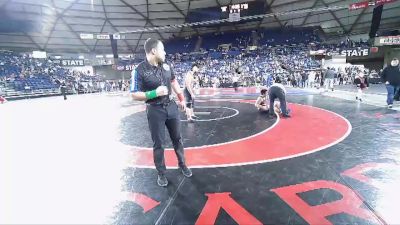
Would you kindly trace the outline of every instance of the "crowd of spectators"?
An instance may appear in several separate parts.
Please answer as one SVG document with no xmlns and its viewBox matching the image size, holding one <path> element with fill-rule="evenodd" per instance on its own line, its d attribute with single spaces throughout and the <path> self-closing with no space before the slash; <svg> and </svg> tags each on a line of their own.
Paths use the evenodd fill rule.
<svg viewBox="0 0 400 225">
<path fill-rule="evenodd" d="M 209 55 L 204 55 L 199 59 L 188 58 L 187 60 L 183 60 L 181 56 L 174 55 L 171 62 L 178 77 L 178 82 L 183 82 L 185 72 L 189 69 L 191 64 L 195 63 L 200 65 L 200 71 L 198 75 L 199 85 L 203 87 L 212 86 L 216 83 L 220 86 L 228 85 L 232 83 L 232 77 L 239 76 L 241 83 L 246 86 L 265 83 L 270 75 L 281 76 L 281 78 L 287 78 L 291 76 L 293 71 L 315 70 L 320 68 L 320 61 L 314 59 L 307 54 L 308 51 L 306 47 L 266 47 L 251 51 L 243 51 L 238 55 L 232 55 L 226 54 L 219 57 L 213 57 Z M 291 70 L 285 70 L 280 66 L 284 62 Z"/>
<path fill-rule="evenodd" d="M 309 30 L 294 32 L 241 32 L 233 36 L 228 34 L 209 35 L 203 38 L 209 48 L 196 52 L 178 52 L 179 42 L 170 42 L 170 46 L 176 48 L 167 58 L 174 68 L 179 82 L 183 84 L 185 74 L 194 63 L 200 65 L 200 71 L 197 77 L 198 85 L 202 87 L 222 87 L 231 86 L 233 78 L 238 78 L 242 86 L 261 85 L 268 85 L 273 77 L 279 76 L 286 84 L 298 87 L 304 87 L 322 83 L 324 71 L 321 67 L 321 60 L 309 55 L 310 50 L 327 49 L 335 50 L 344 48 L 365 47 L 369 44 L 365 41 L 351 41 L 350 39 L 334 44 L 321 43 L 317 35 Z M 47 59 L 34 59 L 25 54 L 19 54 L 3 50 L 0 54 L 0 91 L 4 92 L 4 88 L 8 85 L 20 92 L 31 92 L 35 90 L 57 90 L 61 83 L 65 83 L 69 92 L 78 93 L 86 93 L 104 91 L 128 90 L 129 81 L 108 81 L 101 77 L 89 72 L 76 71 L 64 68 L 55 60 Z M 337 68 L 335 80 L 337 84 L 349 84 L 353 82 L 355 75 L 359 73 L 362 68 L 356 67 Z M 196 42 L 194 38 L 185 40 L 185 45 L 181 48 L 186 51 L 190 48 L 194 48 Z M 225 41 L 232 40 L 228 49 L 217 46 Z M 376 71 L 363 71 L 370 77 L 380 77 Z M 248 48 L 255 44 L 259 45 L 255 48 Z M 168 42 L 165 47 L 168 51 Z M 285 70 L 281 65 L 285 64 Z"/>
<path fill-rule="evenodd" d="M 59 60 L 53 60 L 49 58 L 43 59 L 37 59 L 30 57 L 26 54 L 20 54 L 9 51 L 0 51 L 0 81 L 1 93 L 4 93 L 7 88 L 11 88 L 16 92 L 28 94 L 38 91 L 53 91 L 57 92 L 61 83 L 65 83 L 69 90 L 73 91 L 90 92 L 96 91 L 102 80 L 100 76 L 90 74 L 90 71 L 85 72 L 68 69 L 60 66 Z"/>
</svg>

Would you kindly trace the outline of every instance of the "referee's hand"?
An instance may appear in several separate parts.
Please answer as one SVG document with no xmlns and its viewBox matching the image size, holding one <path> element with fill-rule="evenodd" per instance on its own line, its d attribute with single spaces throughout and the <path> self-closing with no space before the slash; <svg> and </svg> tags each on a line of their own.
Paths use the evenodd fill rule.
<svg viewBox="0 0 400 225">
<path fill-rule="evenodd" d="M 186 104 L 183 100 L 182 102 L 178 102 L 179 108 L 183 111 L 187 110 L 186 109 Z"/>
<path fill-rule="evenodd" d="M 165 86 L 160 86 L 156 89 L 156 93 L 158 97 L 161 96 L 169 95 L 168 94 L 168 88 Z"/>
</svg>

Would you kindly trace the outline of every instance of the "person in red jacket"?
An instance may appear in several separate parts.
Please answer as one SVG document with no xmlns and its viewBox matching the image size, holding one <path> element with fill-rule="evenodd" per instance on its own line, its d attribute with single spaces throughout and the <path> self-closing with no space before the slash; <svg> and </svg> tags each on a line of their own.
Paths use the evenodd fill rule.
<svg viewBox="0 0 400 225">
<path fill-rule="evenodd" d="M 7 100 L 5 99 L 6 98 L 0 95 L 0 103 L 2 104 L 7 102 Z"/>
<path fill-rule="evenodd" d="M 368 80 L 365 76 L 363 72 L 360 72 L 355 78 L 354 83 L 356 84 L 357 88 L 356 100 L 359 100 L 361 103 L 363 96 L 363 90 L 367 89 L 369 86 Z"/>
</svg>

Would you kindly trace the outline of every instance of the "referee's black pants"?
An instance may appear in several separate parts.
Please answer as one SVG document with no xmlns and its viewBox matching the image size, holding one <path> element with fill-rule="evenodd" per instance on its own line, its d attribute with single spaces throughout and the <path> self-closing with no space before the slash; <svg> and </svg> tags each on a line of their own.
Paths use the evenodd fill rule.
<svg viewBox="0 0 400 225">
<path fill-rule="evenodd" d="M 153 143 L 153 152 L 154 162 L 157 170 L 159 174 L 165 174 L 166 169 L 165 162 L 164 154 L 165 132 L 165 127 L 167 127 L 170 136 L 178 161 L 178 165 L 181 167 L 185 165 L 185 161 L 183 145 L 181 134 L 180 119 L 180 115 L 179 110 L 177 105 L 173 100 L 171 102 L 159 105 L 154 105 L 148 104 L 146 109 L 148 121 L 149 126 Z"/>
<path fill-rule="evenodd" d="M 286 95 L 283 89 L 279 87 L 273 86 L 271 87 L 270 87 L 268 92 L 269 96 L 270 104 L 269 110 L 269 114 L 273 115 L 275 114 L 274 109 L 274 102 L 276 98 L 278 98 L 280 102 L 280 105 L 282 114 L 287 115 L 288 115 L 286 101 Z"/>
</svg>

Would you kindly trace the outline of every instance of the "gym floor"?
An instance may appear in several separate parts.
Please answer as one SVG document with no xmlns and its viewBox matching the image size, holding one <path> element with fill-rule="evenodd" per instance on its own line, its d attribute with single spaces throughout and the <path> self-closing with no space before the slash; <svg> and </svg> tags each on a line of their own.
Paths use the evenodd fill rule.
<svg viewBox="0 0 400 225">
<path fill-rule="evenodd" d="M 257 111 L 253 105 L 257 95 L 257 88 L 242 88 L 237 92 L 231 89 L 203 89 L 196 101 L 195 111 L 200 118 L 193 123 L 188 123 L 182 113 L 182 133 L 188 166 L 193 169 L 193 177 L 185 178 L 177 169 L 177 161 L 166 130 L 166 163 L 169 169 L 167 173 L 169 184 L 166 188 L 157 187 L 151 149 L 152 145 L 143 104 L 131 101 L 127 94 L 99 94 L 70 96 L 66 102 L 60 97 L 15 101 L 0 106 L 0 138 L 1 211 L 0 224 L 234 224 L 400 224 L 400 217 L 396 205 L 399 200 L 400 176 L 399 164 L 400 148 L 400 113 L 389 109 L 321 95 L 317 92 L 297 89 L 289 89 L 287 98 L 292 117 L 287 119 L 270 117 Z"/>
</svg>

